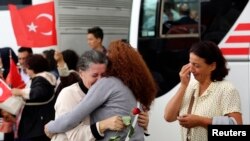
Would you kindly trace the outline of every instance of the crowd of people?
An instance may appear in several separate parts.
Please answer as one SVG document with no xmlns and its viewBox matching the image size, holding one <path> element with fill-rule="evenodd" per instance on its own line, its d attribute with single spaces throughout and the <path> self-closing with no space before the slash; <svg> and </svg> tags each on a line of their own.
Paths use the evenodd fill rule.
<svg viewBox="0 0 250 141">
<path fill-rule="evenodd" d="M 16 57 L 11 48 L 1 49 L 1 55 L 0 64 L 4 69 L 5 73 L 1 72 L 1 79 L 5 80 L 8 68 L 9 53 L 15 58 L 22 79 L 26 84 L 25 88 L 12 88 L 11 91 L 14 96 L 18 96 L 24 98 L 25 104 L 17 115 L 13 115 L 4 110 L 0 110 L 5 121 L 10 123 L 11 129 L 5 132 L 5 140 L 16 141 L 70 141 L 81 140 L 85 141 L 106 140 L 139 141 L 143 141 L 148 134 L 149 112 L 158 90 L 156 83 L 150 71 L 139 52 L 136 51 L 129 43 L 122 40 L 117 40 L 110 42 L 109 46 L 105 48 L 102 43 L 103 37 L 103 31 L 99 26 L 88 29 L 87 39 L 90 50 L 86 51 L 79 57 L 77 53 L 69 49 L 61 51 L 55 50 L 47 50 L 40 54 L 34 54 L 31 48 L 27 47 L 20 47 Z M 189 63 L 183 66 L 179 73 L 180 79 L 180 86 L 177 92 L 167 104 L 164 113 L 164 117 L 167 122 L 172 122 L 178 120 L 181 128 L 182 140 L 203 141 L 207 139 L 207 129 L 208 125 L 219 124 L 242 124 L 242 118 L 240 106 L 240 98 L 237 89 L 229 82 L 224 79 L 230 71 L 226 66 L 226 61 L 219 48 L 215 43 L 208 41 L 202 41 L 191 45 L 189 57 Z M 124 117 L 130 116 L 133 108 L 140 108 L 140 113 L 132 118 L 130 121 L 130 126 L 126 125 Z M 128 136 L 130 130 L 131 125 L 134 130 L 134 135 Z M 7 56 L 3 56 L 2 50 L 7 50 Z"/>
</svg>

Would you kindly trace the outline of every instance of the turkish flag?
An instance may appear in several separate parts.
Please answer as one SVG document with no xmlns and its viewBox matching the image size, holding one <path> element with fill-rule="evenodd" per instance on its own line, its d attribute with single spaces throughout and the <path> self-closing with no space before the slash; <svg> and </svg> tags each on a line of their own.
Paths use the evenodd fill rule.
<svg viewBox="0 0 250 141">
<path fill-rule="evenodd" d="M 12 97 L 11 90 L 7 84 L 1 79 L 0 80 L 0 103 L 4 101 L 10 97 L 11 95 Z"/>
<path fill-rule="evenodd" d="M 24 88 L 25 86 L 25 84 L 22 79 L 18 69 L 13 59 L 12 58 L 11 56 L 10 58 L 10 67 L 9 72 L 6 78 L 6 83 L 10 86 L 12 87 L 10 88 Z"/>
<path fill-rule="evenodd" d="M 56 35 L 54 9 L 54 3 L 53 1 L 51 2 L 34 5 L 23 8 L 17 9 L 18 8 L 14 5 L 10 4 L 11 5 L 8 5 L 10 11 L 11 19 L 14 31 L 16 37 L 17 43 L 20 46 L 33 47 L 45 47 L 53 45 L 57 45 Z"/>
</svg>

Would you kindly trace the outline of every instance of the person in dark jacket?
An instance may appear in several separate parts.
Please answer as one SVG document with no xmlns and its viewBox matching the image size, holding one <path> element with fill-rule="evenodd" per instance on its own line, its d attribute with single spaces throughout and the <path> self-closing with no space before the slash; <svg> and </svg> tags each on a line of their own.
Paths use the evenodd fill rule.
<svg viewBox="0 0 250 141">
<path fill-rule="evenodd" d="M 45 136 L 44 129 L 44 125 L 50 120 L 54 119 L 54 114 L 55 112 L 53 107 L 55 102 L 54 89 L 56 84 L 56 80 L 55 76 L 47 71 L 48 65 L 47 60 L 41 55 L 35 54 L 28 57 L 25 63 L 25 67 L 27 71 L 27 74 L 31 77 L 30 86 L 28 83 L 26 88 L 22 89 L 12 89 L 12 94 L 14 95 L 23 97 L 27 101 L 20 115 L 16 119 L 17 135 L 16 141 L 47 141 L 51 140 Z"/>
</svg>

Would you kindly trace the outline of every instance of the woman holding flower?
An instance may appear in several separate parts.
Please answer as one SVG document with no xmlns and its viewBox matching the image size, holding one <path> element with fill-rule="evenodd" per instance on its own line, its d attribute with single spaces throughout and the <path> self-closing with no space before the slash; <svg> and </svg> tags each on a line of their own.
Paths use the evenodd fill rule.
<svg viewBox="0 0 250 141">
<path fill-rule="evenodd" d="M 57 119 L 47 124 L 45 128 L 47 132 L 54 133 L 58 133 L 67 131 L 78 125 L 81 120 L 88 115 L 91 114 L 91 123 L 102 120 L 108 117 L 116 115 L 125 116 L 130 115 L 131 110 L 136 106 L 137 100 L 144 106 L 146 110 L 149 110 L 157 92 L 156 84 L 150 72 L 142 58 L 138 52 L 128 44 L 120 40 L 118 40 L 111 43 L 108 49 L 108 54 L 109 63 L 107 71 L 106 76 L 96 82 L 89 90 L 87 94 L 83 100 L 70 112 L 61 116 Z M 128 129 L 124 130 L 119 132 L 109 130 L 105 131 L 105 136 L 102 140 L 107 140 L 111 137 L 115 135 L 120 136 L 120 139 L 123 140 L 127 137 Z M 136 124 L 135 129 L 135 134 L 131 138 L 131 140 L 137 140 L 144 141 L 144 129 Z"/>
</svg>

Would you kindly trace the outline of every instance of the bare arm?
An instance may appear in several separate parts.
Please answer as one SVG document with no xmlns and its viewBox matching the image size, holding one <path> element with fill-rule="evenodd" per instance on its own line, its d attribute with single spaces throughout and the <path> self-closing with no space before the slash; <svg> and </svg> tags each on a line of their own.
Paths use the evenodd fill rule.
<svg viewBox="0 0 250 141">
<path fill-rule="evenodd" d="M 65 61 L 64 60 L 62 53 L 59 51 L 55 51 L 54 56 L 54 58 L 57 63 L 57 67 L 60 77 L 67 77 L 69 74 L 69 70 L 67 65 Z"/>
<path fill-rule="evenodd" d="M 187 64 L 183 66 L 179 74 L 181 82 L 180 87 L 177 92 L 170 100 L 167 104 L 165 108 L 164 115 L 165 120 L 169 122 L 172 122 L 176 120 L 179 114 L 179 112 L 182 102 L 185 92 L 190 80 L 190 66 L 191 65 Z"/>
<path fill-rule="evenodd" d="M 54 56 L 55 61 L 57 62 L 57 66 L 60 67 L 64 67 L 65 63 L 66 64 L 63 57 L 62 53 L 59 51 L 55 51 Z"/>
<path fill-rule="evenodd" d="M 172 122 L 176 120 L 179 114 L 179 111 L 181 106 L 183 95 L 184 97 L 186 87 L 181 85 L 178 91 L 177 92 L 171 99 L 167 104 L 165 108 L 164 115 L 165 120 L 169 122 Z"/>
</svg>

